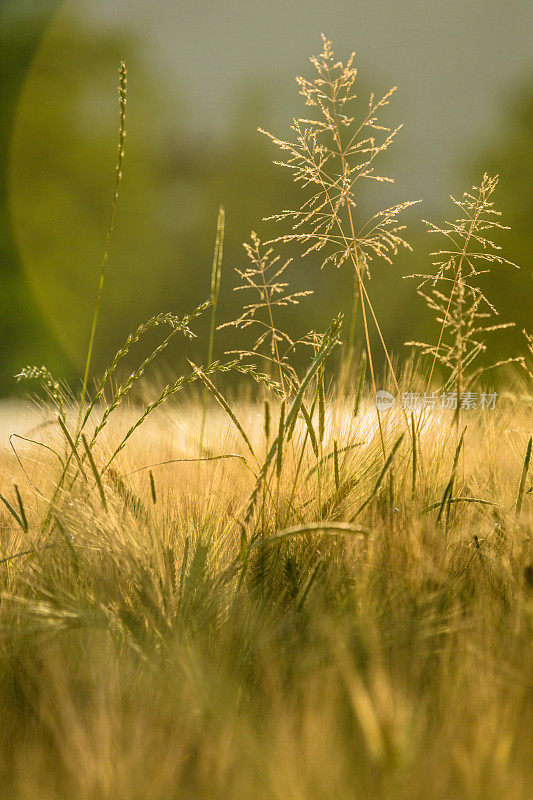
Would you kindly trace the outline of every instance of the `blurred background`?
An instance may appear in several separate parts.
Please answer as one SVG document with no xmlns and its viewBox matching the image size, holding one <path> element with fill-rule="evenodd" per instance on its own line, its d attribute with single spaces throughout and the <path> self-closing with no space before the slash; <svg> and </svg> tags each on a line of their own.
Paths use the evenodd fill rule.
<svg viewBox="0 0 533 800">
<path fill-rule="evenodd" d="M 0 397 L 18 391 L 13 376 L 26 364 L 43 364 L 78 388 L 84 362 L 113 185 L 118 121 L 117 66 L 126 60 L 129 72 L 126 162 L 96 346 L 95 371 L 101 371 L 129 331 L 157 311 L 187 312 L 208 295 L 218 205 L 226 209 L 226 236 L 218 322 L 224 322 L 237 312 L 234 269 L 246 263 L 242 246 L 252 229 L 266 239 L 273 229 L 262 218 L 301 201 L 288 173 L 271 164 L 278 152 L 256 129 L 259 125 L 286 138 L 292 116 L 306 115 L 293 76 L 310 73 L 309 55 L 320 52 L 320 32 L 326 33 L 342 60 L 356 50 L 363 105 L 369 93 L 400 87 L 387 111 L 387 121 L 406 124 L 384 160 L 384 170 L 396 180 L 361 197 L 361 215 L 405 199 L 423 199 L 405 219 L 414 253 L 402 253 L 394 265 L 376 264 L 369 289 L 389 347 L 402 358 L 409 353 L 403 342 L 410 339 L 435 339 L 435 329 L 412 282 L 401 276 L 427 270 L 432 242 L 420 218 L 440 221 L 454 213 L 449 198 L 478 183 L 484 170 L 502 176 L 495 200 L 511 230 L 498 237 L 507 257 L 523 269 L 496 269 L 486 288 L 505 321 L 516 321 L 517 327 L 495 338 L 493 356 L 502 357 L 524 349 L 520 329 L 531 326 L 533 275 L 530 240 L 533 206 L 533 4 L 523 0 L 241 0 L 1 0 L 0 17 Z M 339 308 L 349 311 L 352 279 L 349 269 L 322 271 L 310 256 L 293 262 L 291 277 L 295 289 L 314 288 L 315 294 L 290 313 L 293 332 L 324 329 Z M 217 336 L 215 357 L 245 342 L 230 329 Z M 207 321 L 197 325 L 201 340 L 186 351 L 194 358 L 205 358 Z M 184 354 L 179 346 L 167 356 L 167 368 L 176 369 Z"/>
</svg>

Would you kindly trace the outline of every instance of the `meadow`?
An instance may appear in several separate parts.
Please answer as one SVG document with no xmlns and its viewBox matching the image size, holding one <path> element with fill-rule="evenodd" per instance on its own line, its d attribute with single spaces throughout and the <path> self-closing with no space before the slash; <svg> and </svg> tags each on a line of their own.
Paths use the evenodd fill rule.
<svg viewBox="0 0 533 800">
<path fill-rule="evenodd" d="M 91 370 L 125 160 L 127 74 L 120 67 L 120 125 L 115 187 L 81 385 L 71 389 L 43 366 L 22 368 L 18 378 L 38 387 L 34 400 L 0 410 L 0 722 L 0 797 L 44 800 L 298 799 L 526 800 L 532 787 L 533 572 L 530 540 L 533 523 L 532 410 L 533 338 L 525 332 L 523 351 L 497 364 L 490 363 L 490 339 L 508 325 L 483 289 L 483 274 L 514 269 L 498 245 L 504 225 L 496 206 L 498 178 L 487 175 L 449 204 L 452 221 L 427 223 L 436 248 L 426 274 L 413 276 L 413 290 L 435 315 L 435 341 L 410 343 L 412 355 L 403 362 L 387 350 L 371 300 L 370 274 L 408 245 L 401 214 L 413 203 L 396 204 L 362 219 L 357 192 L 361 182 L 389 182 L 374 166 L 399 130 L 383 125 L 380 114 L 393 96 L 357 98 L 355 57 L 340 63 L 324 37 L 320 55 L 311 59 L 311 77 L 297 79 L 307 116 L 293 121 L 289 140 L 267 133 L 302 192 L 302 206 L 276 215 L 280 235 L 264 243 L 252 232 L 237 270 L 223 262 L 225 215 L 221 207 L 217 221 L 209 299 L 188 314 L 164 312 L 140 324 L 125 341 L 101 377 Z M 288 334 L 283 315 L 293 304 L 321 302 L 304 287 L 293 287 L 285 245 L 318 259 L 325 270 L 351 269 L 354 279 L 352 316 L 335 315 L 327 330 Z M 157 366 L 174 337 L 194 338 L 195 321 L 205 314 L 210 321 L 203 365 L 190 361 L 167 381 L 158 379 Z M 231 276 L 243 302 L 240 316 L 228 322 L 217 314 L 220 281 Z M 217 339 L 226 325 L 242 333 L 242 348 L 221 355 Z M 133 368 L 125 369 L 146 337 L 161 336 Z M 377 370 L 371 331 L 385 354 L 385 370 Z"/>
</svg>

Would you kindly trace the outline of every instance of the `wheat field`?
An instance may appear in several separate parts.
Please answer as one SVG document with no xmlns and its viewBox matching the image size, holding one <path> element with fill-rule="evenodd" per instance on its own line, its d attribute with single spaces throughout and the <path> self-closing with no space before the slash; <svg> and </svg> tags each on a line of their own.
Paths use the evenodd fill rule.
<svg viewBox="0 0 533 800">
<path fill-rule="evenodd" d="M 84 372 L 79 390 L 67 387 L 43 366 L 22 368 L 19 379 L 37 386 L 35 400 L 0 407 L 0 796 L 10 800 L 214 800 L 427 800 L 527 800 L 532 786 L 533 573 L 530 540 L 533 527 L 531 337 L 526 333 L 524 351 L 495 366 L 483 361 L 492 334 L 507 326 L 477 281 L 485 269 L 513 268 L 496 243 L 503 225 L 492 200 L 498 178 L 487 176 L 453 203 L 456 220 L 427 227 L 440 240 L 427 274 L 417 275 L 418 291 L 435 315 L 435 341 L 412 343 L 413 355 L 401 365 L 383 343 L 386 370 L 378 372 L 368 329 L 381 335 L 367 286 L 370 271 L 408 245 L 399 218 L 412 203 L 402 203 L 359 221 L 357 180 L 388 181 L 374 173 L 374 161 L 393 141 L 396 131 L 379 124 L 379 112 L 392 95 L 370 100 L 358 118 L 349 111 L 356 103 L 354 57 L 338 63 L 325 36 L 321 55 L 311 59 L 314 80 L 298 78 L 299 91 L 315 116 L 294 120 L 290 141 L 268 134 L 305 194 L 301 208 L 277 214 L 280 236 L 264 244 L 255 232 L 245 247 L 246 267 L 237 267 L 235 288 L 243 299 L 241 315 L 229 322 L 216 316 L 223 262 L 224 210 L 218 214 L 209 300 L 185 316 L 165 312 L 139 325 L 126 340 L 102 376 L 93 376 L 91 368 L 125 153 L 126 67 L 119 69 L 120 130 L 115 188 Z M 295 245 L 326 269 L 353 269 L 354 299 L 351 319 L 336 315 L 327 331 L 291 336 L 282 324 L 285 307 L 308 301 L 309 289 L 291 285 L 291 261 L 282 254 L 284 245 Z M 194 338 L 195 321 L 202 313 L 210 318 L 205 360 L 160 383 L 150 372 L 173 337 Z M 159 343 L 130 372 L 123 365 L 144 335 L 163 332 Z M 222 354 L 217 349 L 218 330 L 229 325 L 243 334 L 242 349 Z M 492 365 L 506 377 L 495 391 Z M 305 368 L 293 357 L 296 349 L 308 354 Z M 386 405 L 375 402 L 386 391 Z"/>
</svg>

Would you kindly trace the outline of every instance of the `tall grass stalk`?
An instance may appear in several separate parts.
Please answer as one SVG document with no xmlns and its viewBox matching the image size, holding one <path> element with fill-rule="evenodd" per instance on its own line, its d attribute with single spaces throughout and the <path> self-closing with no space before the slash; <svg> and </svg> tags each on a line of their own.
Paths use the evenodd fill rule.
<svg viewBox="0 0 533 800">
<path fill-rule="evenodd" d="M 211 308 L 207 360 L 207 366 L 209 367 L 213 361 L 214 343 L 216 324 L 216 313 L 220 289 L 224 239 L 225 225 L 225 212 L 223 206 L 221 205 L 218 213 L 216 235 L 212 266 L 210 296 L 210 304 Z M 204 388 L 202 416 L 201 426 L 199 440 L 199 450 L 201 455 L 203 451 L 203 445 L 207 407 L 208 391 Z"/>
<path fill-rule="evenodd" d="M 100 268 L 97 296 L 94 309 L 82 385 L 77 426 L 76 439 L 77 441 L 80 433 L 83 409 L 88 384 L 95 338 L 103 292 L 106 268 L 109 256 L 111 241 L 114 230 L 116 217 L 125 151 L 126 126 L 127 78 L 126 64 L 122 62 L 119 69 L 119 92 L 120 120 L 117 162 L 115 172 L 115 183 L 109 223 L 106 235 L 102 260 Z"/>
</svg>

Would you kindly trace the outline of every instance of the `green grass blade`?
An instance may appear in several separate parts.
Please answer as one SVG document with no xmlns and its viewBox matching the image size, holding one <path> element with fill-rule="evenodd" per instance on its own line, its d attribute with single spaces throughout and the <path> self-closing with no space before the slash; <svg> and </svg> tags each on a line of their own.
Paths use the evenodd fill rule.
<svg viewBox="0 0 533 800">
<path fill-rule="evenodd" d="M 403 440 L 405 435 L 403 432 L 396 441 L 383 466 L 373 489 L 366 499 L 357 510 L 354 518 L 358 516 L 369 504 L 377 494 L 383 480 L 391 465 L 395 455 Z"/>
<path fill-rule="evenodd" d="M 412 450 L 412 469 L 411 492 L 412 498 L 414 499 L 416 491 L 417 463 L 417 435 L 415 421 L 414 416 L 414 412 L 411 412 L 411 428 Z"/>
<path fill-rule="evenodd" d="M 443 512 L 446 507 L 449 510 L 453 494 L 453 490 L 460 453 L 463 445 L 466 427 L 465 425 L 462 432 L 457 446 L 455 451 L 453 463 L 450 477 L 440 504 L 439 511 L 437 518 L 437 522 L 440 522 Z"/>
<path fill-rule="evenodd" d="M 149 470 L 149 475 L 151 495 L 153 505 L 157 505 L 157 497 L 154 477 L 153 474 L 152 469 Z"/>
<path fill-rule="evenodd" d="M 305 404 L 302 401 L 301 407 L 301 411 L 305 421 L 309 435 L 313 451 L 317 459 L 319 454 L 317 440 L 311 417 L 309 413 L 306 408 Z"/>
<path fill-rule="evenodd" d="M 14 488 L 17 499 L 18 504 L 20 513 L 20 517 L 23 524 L 23 530 L 28 533 L 29 527 L 27 517 L 25 511 L 24 505 L 22 499 L 18 486 L 14 483 Z"/>
<path fill-rule="evenodd" d="M 521 512 L 526 482 L 530 464 L 533 445 L 533 437 L 530 436 L 526 450 L 522 471 L 515 507 L 515 516 L 518 517 Z"/>
<path fill-rule="evenodd" d="M 22 529 L 27 533 L 27 529 L 25 523 L 21 517 L 5 497 L 0 492 L 0 499 L 3 503 L 9 512 L 17 522 Z"/>
<path fill-rule="evenodd" d="M 99 473 L 94 461 L 90 447 L 84 434 L 81 435 L 81 440 L 85 450 L 89 464 L 93 473 L 100 496 L 101 502 L 104 510 L 107 510 L 107 505 L 105 493 L 102 481 Z"/>
<path fill-rule="evenodd" d="M 285 415 L 285 401 L 283 401 L 281 406 L 279 422 L 279 427 L 277 441 L 276 475 L 279 482 L 281 474 L 283 462 L 284 431 Z"/>
<path fill-rule="evenodd" d="M 335 438 L 334 443 L 334 469 L 335 487 L 337 492 L 339 491 L 340 485 L 339 467 L 338 452 L 337 442 Z"/>
</svg>

